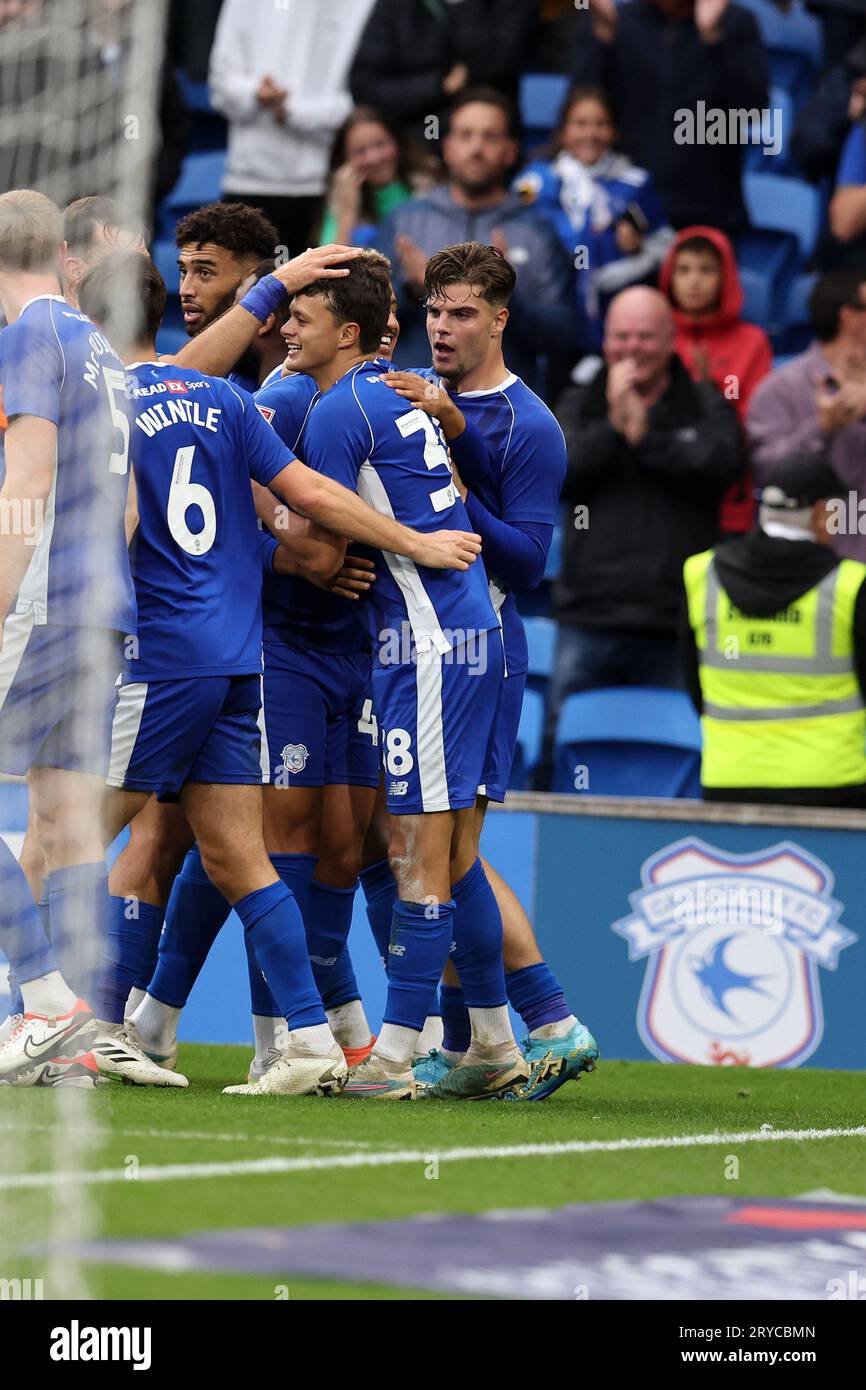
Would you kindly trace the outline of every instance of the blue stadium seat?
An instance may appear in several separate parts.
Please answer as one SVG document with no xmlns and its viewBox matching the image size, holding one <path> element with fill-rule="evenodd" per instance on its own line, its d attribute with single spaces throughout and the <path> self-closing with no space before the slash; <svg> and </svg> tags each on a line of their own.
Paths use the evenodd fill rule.
<svg viewBox="0 0 866 1390">
<path fill-rule="evenodd" d="M 813 272 L 799 275 L 792 282 L 788 289 L 785 301 L 785 313 L 784 322 L 786 327 L 806 327 L 810 326 L 809 301 L 811 294 L 818 279 L 818 275 Z"/>
<path fill-rule="evenodd" d="M 700 797 L 700 724 L 689 697 L 681 691 L 643 687 L 626 687 L 581 692 L 568 697 L 562 708 L 556 742 L 553 790 L 560 792 L 587 791 L 590 795 L 689 797 Z"/>
<path fill-rule="evenodd" d="M 752 13 L 758 22 L 767 56 L 771 82 L 783 87 L 796 98 L 805 95 L 815 73 L 821 68 L 823 61 L 823 37 L 819 21 L 806 10 L 801 0 L 796 0 L 787 13 L 783 13 L 771 0 L 737 0 Z"/>
<path fill-rule="evenodd" d="M 519 727 L 517 746 L 509 782 L 509 790 L 526 790 L 529 785 L 531 773 L 537 765 L 540 755 L 544 709 L 544 699 L 540 691 L 528 687 L 525 692 Z"/>
<path fill-rule="evenodd" d="M 762 123 L 762 143 L 749 144 L 745 152 L 744 168 L 746 172 L 797 175 L 797 168 L 790 154 L 790 142 L 794 127 L 795 115 L 795 102 L 789 91 L 778 85 L 772 85 L 769 92 L 771 117 L 766 117 Z M 777 137 L 780 141 L 777 153 L 764 153 L 764 149 L 775 143 Z"/>
<path fill-rule="evenodd" d="M 822 200 L 819 191 L 810 184 L 801 179 L 766 173 L 746 172 L 743 183 L 745 201 L 752 225 L 757 229 L 790 235 L 796 239 L 799 259 L 804 262 L 810 258 L 816 247 L 822 221 Z"/>
<path fill-rule="evenodd" d="M 809 316 L 809 299 L 818 277 L 815 272 L 798 274 L 785 289 L 780 319 L 782 327 L 774 343 L 775 350 L 790 356 L 803 351 L 813 339 L 814 335 Z"/>
<path fill-rule="evenodd" d="M 176 296 L 179 282 L 177 260 L 178 252 L 174 239 L 160 238 L 153 243 L 151 250 L 152 258 L 166 283 L 170 296 Z"/>
<path fill-rule="evenodd" d="M 524 619 L 527 640 L 528 652 L 528 685 L 540 690 L 544 689 L 552 669 L 557 629 L 557 625 L 552 619 L 538 616 Z"/>
<path fill-rule="evenodd" d="M 176 75 L 187 110 L 191 112 L 209 115 L 216 114 L 210 99 L 207 81 L 196 81 L 190 78 L 183 69 L 176 69 Z"/>
<path fill-rule="evenodd" d="M 747 320 L 762 326 L 771 323 L 773 304 L 773 285 L 772 276 L 749 266 L 740 264 L 739 268 L 740 278 L 744 293 L 743 317 Z"/>
<path fill-rule="evenodd" d="M 225 149 L 187 154 L 180 177 L 171 192 L 161 204 L 161 208 L 177 215 L 182 211 L 192 209 L 220 199 L 221 186 L 226 163 L 226 151 Z"/>
<path fill-rule="evenodd" d="M 521 76 L 519 90 L 519 107 L 521 123 L 527 144 L 542 140 L 551 133 L 558 119 L 562 105 L 570 85 L 570 80 L 566 75 L 541 73 L 528 73 Z"/>
</svg>

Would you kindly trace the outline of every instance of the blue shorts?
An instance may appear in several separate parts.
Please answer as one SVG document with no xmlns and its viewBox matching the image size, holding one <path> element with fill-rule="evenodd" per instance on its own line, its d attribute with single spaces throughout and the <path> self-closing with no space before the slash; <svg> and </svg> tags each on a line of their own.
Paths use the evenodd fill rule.
<svg viewBox="0 0 866 1390">
<path fill-rule="evenodd" d="M 486 634 L 484 663 L 469 664 L 464 646 L 442 654 L 432 652 L 413 661 L 374 666 L 373 679 L 374 702 L 380 728 L 388 810 L 393 814 L 414 814 L 463 809 L 473 806 L 492 750 L 503 679 L 503 653 L 499 628 Z"/>
<path fill-rule="evenodd" d="M 103 629 L 34 625 L 34 613 L 10 614 L 3 625 L 3 643 L 0 652 L 0 773 L 22 776 L 32 767 L 51 767 L 104 777 L 108 766 L 116 681 L 122 666 L 122 634 Z"/>
<path fill-rule="evenodd" d="M 380 767 L 377 724 L 373 714 L 370 653 L 337 654 L 265 641 L 263 648 L 262 707 L 262 769 L 264 781 L 277 787 L 343 785 L 378 787 Z"/>
<path fill-rule="evenodd" d="M 159 801 L 177 801 L 184 783 L 261 785 L 259 712 L 260 708 L 260 675 L 212 676 L 133 683 L 120 686 L 114 718 L 108 784 L 125 790 L 155 792 Z"/>
<path fill-rule="evenodd" d="M 518 740 L 518 734 L 527 674 L 523 673 L 511 674 L 504 678 L 492 745 L 481 784 L 478 789 L 479 794 L 492 801 L 504 802 Z"/>
</svg>

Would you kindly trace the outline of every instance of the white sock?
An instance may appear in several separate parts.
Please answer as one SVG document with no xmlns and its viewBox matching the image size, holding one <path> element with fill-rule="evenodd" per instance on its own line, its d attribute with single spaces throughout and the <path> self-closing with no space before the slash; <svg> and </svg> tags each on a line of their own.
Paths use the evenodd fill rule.
<svg viewBox="0 0 866 1390">
<path fill-rule="evenodd" d="M 257 1062 L 263 1063 L 268 1059 L 269 1053 L 273 1050 L 279 1053 L 285 1050 L 288 1045 L 288 1026 L 285 1019 L 280 1017 L 252 1015 L 255 1041 L 255 1058 Z"/>
<path fill-rule="evenodd" d="M 494 1008 L 469 1008 L 471 1027 L 471 1037 L 470 1050 L 484 1049 L 509 1044 L 514 1047 L 514 1038 L 507 1004 Z"/>
<path fill-rule="evenodd" d="M 367 1046 L 371 1037 L 371 1031 L 362 1002 L 358 1000 L 354 1000 L 326 1011 L 329 1024 L 336 1039 L 341 1046 L 353 1048 Z"/>
<path fill-rule="evenodd" d="M 566 1036 L 574 1027 L 578 1021 L 574 1015 L 570 1014 L 566 1019 L 556 1021 L 531 1030 L 529 1035 L 531 1038 L 552 1039 Z"/>
<path fill-rule="evenodd" d="M 30 1013 L 44 1017 L 52 1017 L 61 1016 L 71 1012 L 77 1001 L 77 996 L 68 987 L 59 971 L 54 970 L 39 978 L 20 984 L 25 1013 Z"/>
<path fill-rule="evenodd" d="M 453 1065 L 457 1065 L 465 1055 L 465 1053 L 441 1048 L 440 1051 L 445 1060 Z"/>
<path fill-rule="evenodd" d="M 146 992 L 143 998 L 130 1019 L 143 1040 L 156 1051 L 167 1052 L 176 1041 L 177 1026 L 182 1010 L 163 1003 Z"/>
<path fill-rule="evenodd" d="M 387 1061 L 409 1068 L 417 1048 L 418 1031 L 407 1027 L 383 1022 L 374 1050 L 375 1054 Z"/>
<path fill-rule="evenodd" d="M 425 1057 L 431 1050 L 441 1050 L 444 1033 L 443 1021 L 441 1015 L 430 1015 L 426 1020 L 416 1046 L 416 1056 Z"/>
<path fill-rule="evenodd" d="M 329 1056 L 338 1045 L 329 1025 L 326 1023 L 292 1030 L 288 1035 L 288 1044 L 290 1048 L 296 1045 L 302 1050 L 314 1056 Z"/>
<path fill-rule="evenodd" d="M 124 1022 L 128 1021 L 138 1006 L 143 1000 L 145 996 L 145 991 L 137 987 L 132 987 L 131 989 L 124 1008 Z"/>
</svg>

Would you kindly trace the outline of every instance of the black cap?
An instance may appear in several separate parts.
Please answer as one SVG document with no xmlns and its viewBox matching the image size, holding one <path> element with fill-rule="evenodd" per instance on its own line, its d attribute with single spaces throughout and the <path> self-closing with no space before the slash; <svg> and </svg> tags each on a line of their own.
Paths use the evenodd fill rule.
<svg viewBox="0 0 866 1390">
<path fill-rule="evenodd" d="M 761 504 L 774 509 L 791 510 L 811 505 L 817 501 L 842 494 L 845 489 L 841 481 L 828 462 L 824 454 L 819 452 L 804 452 L 788 456 L 773 467 L 772 477 L 764 486 L 761 492 Z"/>
</svg>

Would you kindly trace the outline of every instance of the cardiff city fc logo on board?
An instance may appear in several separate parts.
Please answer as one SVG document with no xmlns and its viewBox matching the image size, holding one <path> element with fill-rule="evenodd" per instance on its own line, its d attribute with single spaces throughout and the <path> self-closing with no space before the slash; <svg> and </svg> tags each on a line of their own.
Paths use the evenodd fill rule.
<svg viewBox="0 0 866 1390">
<path fill-rule="evenodd" d="M 691 836 L 658 851 L 641 866 L 642 887 L 628 897 L 634 911 L 611 926 L 628 942 L 630 960 L 648 962 L 636 1017 L 638 1030 L 647 1049 L 661 1061 L 793 1068 L 806 1060 L 819 1045 L 824 1030 L 818 967 L 835 971 L 840 952 L 858 938 L 840 923 L 843 905 L 832 897 L 833 875 L 826 864 L 794 843 L 784 842 L 754 854 L 732 855 Z"/>
</svg>

